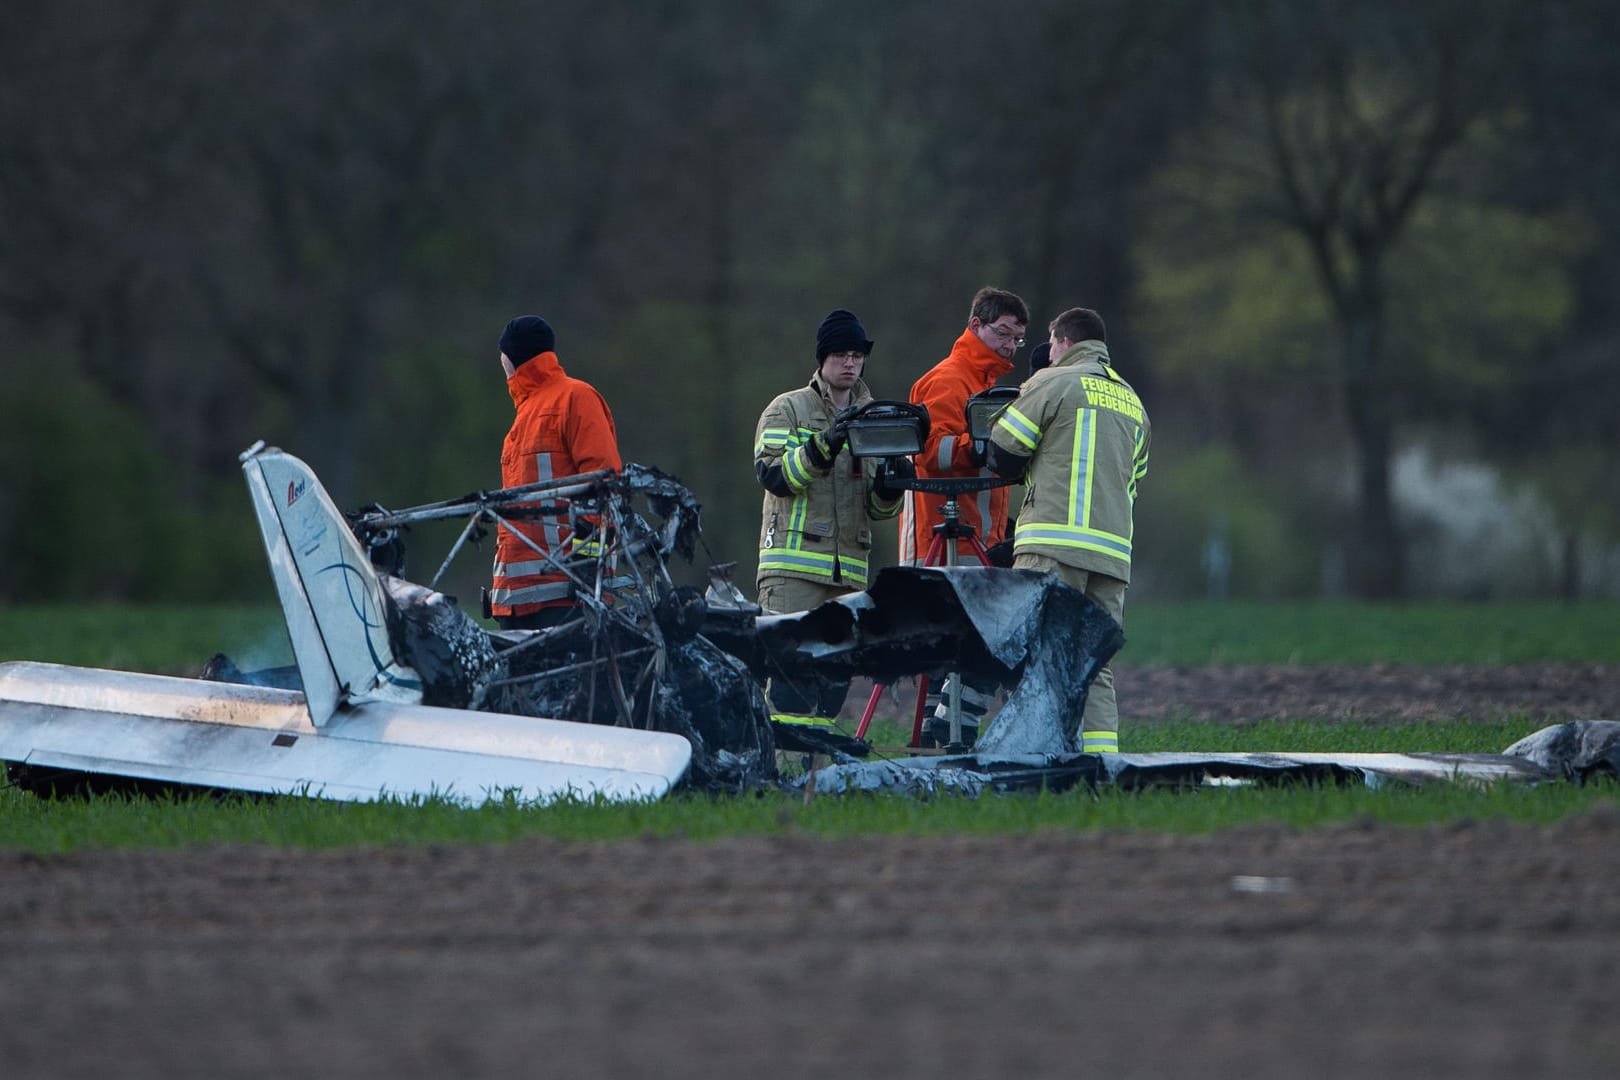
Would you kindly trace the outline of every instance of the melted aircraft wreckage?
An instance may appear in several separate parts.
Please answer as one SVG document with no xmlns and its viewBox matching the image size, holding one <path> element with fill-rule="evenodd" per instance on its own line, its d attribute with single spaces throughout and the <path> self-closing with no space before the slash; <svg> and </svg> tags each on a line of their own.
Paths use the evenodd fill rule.
<svg viewBox="0 0 1620 1080">
<path fill-rule="evenodd" d="M 473 803 L 490 797 L 640 799 L 659 797 L 682 783 L 713 792 L 811 785 L 816 792 L 964 793 L 1108 785 L 1127 788 L 1280 781 L 1386 783 L 1444 779 L 1531 782 L 1620 773 L 1620 723 L 1582 722 L 1545 729 L 1498 754 L 1080 754 L 1074 726 L 1094 674 L 1124 643 L 1120 627 L 1094 604 L 1049 574 L 978 567 L 884 568 L 868 589 L 792 615 L 762 615 L 716 567 L 707 593 L 674 584 L 668 560 L 692 560 L 700 538 L 699 506 L 692 493 L 668 475 L 640 466 L 469 495 L 407 510 L 341 514 L 303 461 L 259 443 L 241 456 L 297 664 L 291 668 L 243 673 L 224 655 L 213 658 L 202 681 L 23 662 L 0 663 L 0 753 L 14 782 L 41 790 L 71 776 L 346 799 L 433 796 Z M 766 676 L 806 685 L 863 675 L 885 684 L 901 676 L 950 672 L 1011 692 L 972 753 L 868 760 L 870 745 L 842 733 L 772 723 L 761 688 Z M 599 557 L 545 557 L 572 581 L 581 614 L 563 625 L 535 631 L 487 631 L 434 586 L 467 542 L 510 521 L 558 512 L 599 543 Z M 404 579 L 401 531 L 414 522 L 464 518 L 467 523 L 427 587 Z M 777 748 L 820 753 L 833 764 L 785 781 L 776 773 Z"/>
</svg>

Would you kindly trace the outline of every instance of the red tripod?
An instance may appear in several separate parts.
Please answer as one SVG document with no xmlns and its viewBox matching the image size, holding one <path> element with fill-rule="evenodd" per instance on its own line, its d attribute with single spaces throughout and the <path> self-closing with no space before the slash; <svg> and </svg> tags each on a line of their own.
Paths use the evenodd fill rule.
<svg viewBox="0 0 1620 1080">
<path fill-rule="evenodd" d="M 923 565 L 927 567 L 959 566 L 959 542 L 964 541 L 981 566 L 991 567 L 989 555 L 973 526 L 961 522 L 957 500 L 959 494 L 981 491 L 1011 483 L 1003 478 L 966 478 L 920 478 L 909 481 L 907 487 L 913 490 L 948 496 L 941 509 L 944 522 L 933 527 L 933 536 Z M 925 674 L 917 677 L 917 690 L 910 747 L 920 747 L 929 677 Z M 949 749 L 961 749 L 961 692 L 949 694 Z M 856 738 L 864 739 L 879 700 L 887 684 L 875 684 L 856 731 Z M 958 675 L 954 681 L 959 688 L 962 682 Z"/>
</svg>

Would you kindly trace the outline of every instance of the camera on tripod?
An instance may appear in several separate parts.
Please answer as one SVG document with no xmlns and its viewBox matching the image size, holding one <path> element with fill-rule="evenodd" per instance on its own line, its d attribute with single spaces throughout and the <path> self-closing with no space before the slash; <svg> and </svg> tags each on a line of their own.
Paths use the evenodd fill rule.
<svg viewBox="0 0 1620 1080">
<path fill-rule="evenodd" d="M 915 403 L 884 400 L 875 400 L 857 408 L 845 422 L 847 445 L 851 454 L 857 458 L 911 456 L 921 452 L 928 435 L 930 422 L 926 407 Z"/>
<path fill-rule="evenodd" d="M 965 410 L 969 437 L 973 441 L 976 452 L 982 459 L 996 421 L 1008 405 L 1017 398 L 1019 391 L 1014 387 L 993 387 L 968 397 Z"/>
</svg>

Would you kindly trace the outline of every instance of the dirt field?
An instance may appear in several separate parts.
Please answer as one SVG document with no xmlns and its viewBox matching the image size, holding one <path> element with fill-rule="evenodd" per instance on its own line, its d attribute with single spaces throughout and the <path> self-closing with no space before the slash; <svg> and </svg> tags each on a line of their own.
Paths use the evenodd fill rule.
<svg viewBox="0 0 1620 1080">
<path fill-rule="evenodd" d="M 1292 717 L 1402 721 L 1455 718 L 1490 719 L 1519 715 L 1547 718 L 1548 724 L 1577 719 L 1620 719 L 1620 667 L 1589 664 L 1542 664 L 1493 667 L 1311 666 L 1261 666 L 1218 668 L 1135 668 L 1121 664 L 1114 667 L 1122 716 L 1142 722 L 1175 718 L 1203 718 L 1228 721 Z"/>
<path fill-rule="evenodd" d="M 1129 724 L 1181 719 L 1201 719 L 1234 722 L 1281 718 L 1402 722 L 1425 719 L 1469 718 L 1487 720 L 1516 716 L 1546 717 L 1548 724 L 1577 719 L 1620 719 L 1620 667 L 1589 664 L 1540 664 L 1493 667 L 1309 666 L 1140 667 L 1115 664 L 1116 687 L 1128 741 Z M 878 715 L 909 715 L 916 698 L 909 680 L 892 688 Z M 869 697 L 870 682 L 856 680 L 840 718 L 854 727 Z"/>
<path fill-rule="evenodd" d="M 246 848 L 52 857 L 0 853 L 0 1071 L 6 1076 L 1299 1076 L 1612 1077 L 1620 1070 L 1620 806 L 1543 828 L 1485 822 L 1412 830 L 1356 825 L 1299 834 L 1279 827 L 1184 839 L 1145 834 L 827 841 L 799 835 L 704 844 L 646 840 L 595 846 L 537 841 L 502 847 L 303 854 Z M 1514 687 L 1500 673 L 1437 675 L 1435 687 L 1380 706 L 1392 717 L 1472 713 L 1481 700 L 1551 718 L 1620 715 L 1616 669 L 1527 669 Z M 1382 698 L 1366 677 L 1335 699 L 1320 671 L 1232 710 L 1241 715 L 1386 715 L 1373 707 Z M 1198 715 L 1214 674 L 1121 672 L 1139 715 Z"/>
</svg>

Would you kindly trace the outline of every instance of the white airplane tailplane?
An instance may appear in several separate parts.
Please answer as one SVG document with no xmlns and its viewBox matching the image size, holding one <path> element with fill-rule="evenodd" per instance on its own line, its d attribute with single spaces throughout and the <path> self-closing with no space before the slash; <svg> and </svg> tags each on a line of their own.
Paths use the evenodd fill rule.
<svg viewBox="0 0 1620 1080">
<path fill-rule="evenodd" d="M 368 557 L 312 470 L 300 459 L 260 443 L 242 454 L 242 464 L 313 722 L 317 727 L 326 723 L 341 705 L 370 701 L 421 702 L 422 692 L 419 675 L 393 654 L 386 621 L 387 597 Z"/>
<path fill-rule="evenodd" d="M 0 760 L 15 782 L 35 790 L 53 790 L 65 778 L 110 777 L 164 784 L 347 799 L 442 797 L 473 805 L 490 796 L 542 802 L 565 796 L 611 800 L 658 798 L 677 784 L 690 766 L 693 745 L 677 734 L 423 705 L 418 675 L 395 656 L 388 636 L 386 596 L 364 550 L 310 469 L 302 461 L 261 443 L 241 455 L 245 474 L 304 687 L 304 692 L 147 674 L 20 661 L 0 662 Z"/>
</svg>

